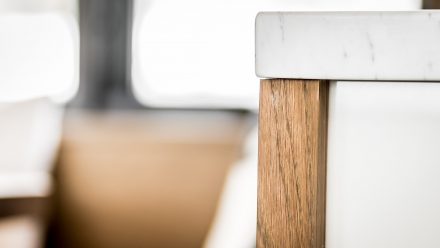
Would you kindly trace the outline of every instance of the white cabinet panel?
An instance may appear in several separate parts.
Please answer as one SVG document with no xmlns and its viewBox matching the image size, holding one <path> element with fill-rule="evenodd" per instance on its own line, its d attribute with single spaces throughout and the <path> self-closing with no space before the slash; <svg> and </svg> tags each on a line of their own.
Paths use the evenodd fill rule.
<svg viewBox="0 0 440 248">
<path fill-rule="evenodd" d="M 327 219 L 327 248 L 384 248 L 395 247 L 404 248 L 427 247 L 440 247 L 440 179 L 440 84 L 434 83 L 332 82 L 330 94 L 328 156 Z"/>
</svg>

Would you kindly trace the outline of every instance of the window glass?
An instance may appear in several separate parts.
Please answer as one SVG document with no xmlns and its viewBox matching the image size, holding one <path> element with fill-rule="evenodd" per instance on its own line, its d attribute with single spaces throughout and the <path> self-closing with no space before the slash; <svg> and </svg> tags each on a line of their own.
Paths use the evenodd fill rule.
<svg viewBox="0 0 440 248">
<path fill-rule="evenodd" d="M 416 9 L 420 7 L 420 0 L 336 0 L 332 1 L 324 0 L 211 0 L 153 0 L 149 1 L 137 0 L 135 6 L 134 33 L 133 32 L 132 76 L 134 92 L 138 100 L 147 105 L 154 105 L 178 107 L 211 107 L 244 108 L 256 109 L 258 100 L 258 80 L 255 75 L 254 68 L 254 20 L 258 11 L 347 10 L 403 10 Z"/>
<path fill-rule="evenodd" d="M 33 98 L 49 96 L 58 101 L 65 101 L 69 99 L 75 94 L 78 83 L 78 72 L 79 36 L 75 14 L 74 1 L 46 1 L 2 0 L 0 4 L 0 57 L 0 102 L 14 102 Z"/>
</svg>

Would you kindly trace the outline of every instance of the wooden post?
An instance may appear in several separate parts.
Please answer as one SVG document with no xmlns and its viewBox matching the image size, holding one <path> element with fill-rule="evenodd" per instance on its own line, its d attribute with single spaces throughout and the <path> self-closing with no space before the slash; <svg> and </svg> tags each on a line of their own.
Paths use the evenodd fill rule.
<svg viewBox="0 0 440 248">
<path fill-rule="evenodd" d="M 325 206 L 326 172 L 327 116 L 329 82 L 318 80 L 290 80 L 272 79 L 274 80 L 261 80 L 259 130 L 258 212 L 257 247 L 292 248 L 320 248 L 325 247 Z"/>
</svg>

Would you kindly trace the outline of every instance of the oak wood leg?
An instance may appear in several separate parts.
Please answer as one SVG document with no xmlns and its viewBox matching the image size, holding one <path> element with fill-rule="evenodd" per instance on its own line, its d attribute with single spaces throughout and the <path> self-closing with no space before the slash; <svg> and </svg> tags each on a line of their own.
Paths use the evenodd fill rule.
<svg viewBox="0 0 440 248">
<path fill-rule="evenodd" d="M 261 81 L 259 125 L 258 211 L 257 248 L 270 247 L 283 248 L 287 247 L 302 248 L 320 248 L 325 246 L 325 211 L 326 169 L 327 117 L 329 82 L 320 80 L 290 80 L 273 79 Z"/>
</svg>

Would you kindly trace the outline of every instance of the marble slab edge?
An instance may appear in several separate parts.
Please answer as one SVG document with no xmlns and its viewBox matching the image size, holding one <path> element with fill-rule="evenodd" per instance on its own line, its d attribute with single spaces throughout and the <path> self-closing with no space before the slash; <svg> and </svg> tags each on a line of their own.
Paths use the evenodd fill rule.
<svg viewBox="0 0 440 248">
<path fill-rule="evenodd" d="M 369 12 L 262 12 L 257 15 L 255 23 L 255 59 L 256 75 L 261 78 L 282 78 L 372 81 L 440 81 L 440 10 L 422 10 L 421 11 Z"/>
</svg>

